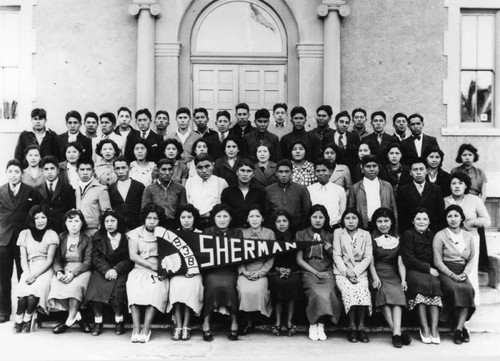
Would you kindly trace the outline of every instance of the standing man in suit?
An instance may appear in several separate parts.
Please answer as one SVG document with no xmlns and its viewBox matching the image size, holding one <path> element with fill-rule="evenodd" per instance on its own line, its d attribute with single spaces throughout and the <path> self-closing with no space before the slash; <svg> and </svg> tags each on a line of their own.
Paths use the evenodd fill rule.
<svg viewBox="0 0 500 361">
<path fill-rule="evenodd" d="M 385 132 L 386 122 L 386 116 L 385 112 L 381 111 L 377 111 L 371 114 L 371 124 L 374 132 L 366 136 L 364 139 L 368 141 L 372 144 L 375 154 L 378 158 L 379 162 L 382 161 L 388 146 L 395 141 L 393 137 Z"/>
<path fill-rule="evenodd" d="M 13 159 L 8 162 L 6 168 L 6 175 L 9 183 L 0 186 L 0 324 L 9 321 L 11 310 L 11 282 L 13 271 L 13 267 L 15 262 L 18 280 L 22 272 L 20 261 L 20 256 L 19 249 L 16 244 L 18 236 L 22 229 L 26 228 L 26 220 L 30 209 L 33 205 L 39 203 L 33 188 L 21 182 L 22 172 L 22 166 L 19 160 Z"/>
<path fill-rule="evenodd" d="M 346 111 L 342 111 L 336 115 L 335 119 L 335 123 L 336 129 L 334 135 L 334 143 L 343 151 L 343 155 L 342 160 L 338 162 L 347 166 L 351 169 L 357 164 L 358 160 L 358 149 L 360 140 L 358 136 L 353 133 L 348 131 L 349 126 L 351 119 L 350 114 Z"/>
<path fill-rule="evenodd" d="M 155 115 L 155 120 L 154 122 L 157 134 L 163 137 L 164 141 L 167 137 L 167 129 L 170 122 L 169 113 L 165 110 L 158 110 Z"/>
<path fill-rule="evenodd" d="M 316 109 L 316 117 L 317 127 L 309 132 L 312 135 L 316 137 L 320 141 L 321 149 L 327 144 L 332 143 L 333 141 L 335 131 L 329 126 L 333 113 L 332 107 L 328 105 L 322 105 Z"/>
<path fill-rule="evenodd" d="M 395 130 L 395 132 L 393 136 L 398 143 L 402 142 L 404 140 L 408 137 L 407 133 L 408 125 L 408 120 L 407 116 L 403 113 L 396 113 L 393 117 L 393 126 Z"/>
<path fill-rule="evenodd" d="M 47 119 L 47 114 L 45 110 L 41 108 L 36 108 L 32 110 L 31 115 L 32 128 L 30 130 L 26 130 L 20 133 L 15 150 L 14 158 L 18 160 L 23 164 L 23 168 L 26 168 L 27 164 L 24 158 L 27 148 L 31 145 L 39 146 L 41 158 L 47 155 L 52 155 L 58 157 L 60 156 L 60 152 L 56 133 L 46 127 Z"/>
<path fill-rule="evenodd" d="M 287 114 L 288 108 L 287 104 L 283 103 L 276 103 L 273 107 L 273 116 L 274 120 L 271 126 L 270 132 L 278 136 L 280 140 L 284 135 L 289 133 L 292 129 L 292 125 L 287 119 Z"/>
<path fill-rule="evenodd" d="M 442 228 L 444 211 L 444 202 L 440 187 L 430 182 L 426 181 L 427 171 L 426 165 L 422 159 L 414 159 L 411 164 L 410 173 L 413 181 L 407 184 L 400 186 L 397 193 L 397 207 L 399 211 L 399 230 L 401 233 L 411 228 L 414 213 L 417 208 L 425 208 L 429 211 L 430 223 L 430 228 L 434 233 Z"/>
<path fill-rule="evenodd" d="M 127 137 L 125 149 L 125 158 L 130 162 L 135 161 L 134 148 L 138 139 L 145 139 L 149 147 L 149 151 L 147 155 L 147 160 L 155 163 L 161 158 L 160 153 L 160 145 L 163 141 L 163 137 L 154 132 L 151 128 L 152 119 L 152 115 L 148 109 L 144 108 L 137 111 L 135 114 L 136 123 L 138 130 L 132 129 Z"/>
<path fill-rule="evenodd" d="M 409 166 L 414 160 L 421 157 L 425 153 L 427 148 L 433 146 L 439 146 L 437 142 L 436 138 L 423 134 L 424 120 L 423 116 L 416 113 L 409 116 L 408 120 L 410 129 L 412 136 L 409 137 L 401 142 L 401 150 L 403 155 L 402 159 L 402 163 Z"/>
<path fill-rule="evenodd" d="M 207 109 L 205 108 L 195 108 L 193 112 L 194 124 L 195 122 L 196 128 L 195 133 L 199 134 L 202 138 L 206 138 L 216 133 L 214 130 L 208 127 L 209 118 Z"/>
<path fill-rule="evenodd" d="M 245 103 L 241 103 L 235 106 L 235 110 L 237 123 L 232 127 L 230 131 L 230 135 L 234 137 L 242 144 L 245 136 L 252 132 L 256 130 L 250 123 L 250 110 L 249 106 Z"/>
<path fill-rule="evenodd" d="M 117 120 L 114 114 L 110 112 L 100 114 L 100 119 L 101 133 L 96 137 L 92 139 L 92 150 L 93 148 L 92 156 L 92 160 L 97 161 L 100 157 L 95 152 L 96 149 L 101 140 L 110 139 L 114 141 L 118 146 L 118 147 L 123 155 L 125 148 L 125 138 L 118 134 L 114 132 Z"/>
<path fill-rule="evenodd" d="M 91 139 L 87 137 L 80 132 L 80 128 L 82 124 L 82 118 L 79 112 L 72 110 L 66 114 L 65 118 L 68 131 L 57 136 L 57 139 L 60 152 L 58 157 L 60 161 L 65 161 L 65 152 L 67 145 L 71 142 L 75 142 L 79 143 L 82 149 L 82 156 L 91 156 L 92 150 L 92 143 Z"/>
<path fill-rule="evenodd" d="M 191 113 L 189 109 L 185 107 L 182 107 L 176 110 L 176 120 L 178 128 L 176 132 L 171 136 L 181 142 L 183 147 L 182 160 L 187 163 L 193 159 L 193 157 L 191 153 L 193 144 L 197 139 L 201 138 L 201 136 L 193 131 L 190 126 L 191 117 Z"/>
<path fill-rule="evenodd" d="M 307 112 L 305 108 L 301 106 L 296 106 L 290 111 L 291 120 L 293 127 L 292 131 L 281 138 L 280 142 L 282 159 L 292 159 L 291 153 L 292 145 L 298 141 L 302 141 L 306 148 L 306 156 L 308 161 L 313 161 L 320 156 L 320 140 L 313 134 L 306 132 L 305 127 L 307 120 Z"/>
<path fill-rule="evenodd" d="M 271 161 L 276 162 L 281 159 L 281 153 L 280 142 L 278 136 L 268 131 L 270 120 L 270 114 L 268 110 L 264 108 L 255 111 L 255 120 L 256 130 L 246 135 L 242 144 L 243 147 L 241 156 L 249 159 L 253 162 L 257 162 L 256 152 L 259 145 L 266 141 L 269 146 L 269 148 L 271 155 Z"/>
<path fill-rule="evenodd" d="M 124 218 L 127 229 L 135 229 L 141 225 L 140 214 L 142 198 L 145 187 L 143 184 L 129 177 L 130 165 L 129 161 L 124 156 L 119 156 L 113 163 L 115 172 L 117 175 L 117 182 L 110 185 L 108 190 L 112 209 L 113 209 Z"/>
<path fill-rule="evenodd" d="M 36 192 L 41 204 L 47 209 L 51 228 L 58 234 L 66 230 L 63 220 L 65 213 L 71 209 L 76 207 L 76 202 L 75 191 L 71 185 L 63 181 L 59 176 L 59 166 L 57 160 L 54 156 L 47 156 L 41 159 L 40 166 L 43 171 L 45 182 L 35 187 Z"/>
<path fill-rule="evenodd" d="M 222 144 L 223 140 L 229 136 L 230 130 L 230 114 L 227 110 L 223 110 L 218 112 L 217 111 L 215 125 L 216 123 L 217 131 L 205 139 L 211 144 L 211 157 L 215 160 L 221 158 L 225 155 L 222 149 Z"/>
<path fill-rule="evenodd" d="M 352 131 L 353 133 L 358 135 L 359 139 L 361 140 L 369 134 L 366 128 L 367 112 L 362 108 L 357 108 L 352 111 L 353 126 Z"/>
</svg>

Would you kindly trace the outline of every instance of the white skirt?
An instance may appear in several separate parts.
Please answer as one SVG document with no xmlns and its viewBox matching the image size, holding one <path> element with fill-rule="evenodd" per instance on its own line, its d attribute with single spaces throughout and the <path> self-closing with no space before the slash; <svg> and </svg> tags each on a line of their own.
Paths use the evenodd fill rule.
<svg viewBox="0 0 500 361">
<path fill-rule="evenodd" d="M 130 311 L 130 306 L 135 305 L 147 306 L 150 305 L 154 307 L 160 312 L 165 313 L 168 299 L 169 283 L 168 279 L 160 280 L 158 279 L 157 272 L 144 268 L 135 268 L 129 273 L 126 285 L 129 310 Z"/>
<path fill-rule="evenodd" d="M 186 305 L 191 308 L 195 315 L 199 317 L 203 304 L 203 295 L 204 289 L 201 275 L 196 275 L 189 278 L 184 275 L 179 275 L 171 277 L 170 284 L 167 309 L 167 313 L 171 311 L 174 304 L 177 303 L 181 303 Z"/>
</svg>

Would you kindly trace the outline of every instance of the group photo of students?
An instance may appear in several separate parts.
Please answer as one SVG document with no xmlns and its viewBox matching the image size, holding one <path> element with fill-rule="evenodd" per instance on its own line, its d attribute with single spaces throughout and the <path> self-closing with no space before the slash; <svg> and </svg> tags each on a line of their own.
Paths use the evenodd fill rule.
<svg viewBox="0 0 500 361">
<path fill-rule="evenodd" d="M 209 343 L 221 335 L 212 329 L 217 320 L 230 321 L 224 335 L 231 341 L 253 332 L 262 323 L 271 325 L 268 336 L 300 337 L 300 314 L 307 324 L 307 337 L 313 341 L 326 341 L 328 328 L 345 321 L 347 332 L 341 334 L 351 343 L 369 343 L 368 320 L 380 312 L 391 332 L 390 344 L 399 349 L 412 343 L 412 335 L 401 327 L 410 313 L 419 321 L 415 337 L 425 344 L 440 344 L 439 324 L 451 325 L 449 341 L 458 345 L 471 340 L 467 324 L 480 302 L 478 271 L 489 268 L 484 228 L 491 223 L 485 204 L 487 179 L 485 171 L 475 166 L 480 156 L 474 144 L 459 144 L 449 157 L 457 163 L 453 169 L 441 169 L 445 155 L 436 138 L 425 133 L 425 118 L 421 113 L 388 115 L 380 109 L 369 114 L 362 108 L 335 113 L 330 105 L 319 106 L 312 115 L 302 106 L 289 107 L 283 103 L 254 111 L 244 102 L 234 108 L 235 119 L 228 110 L 217 111 L 212 121 L 206 108 L 179 108 L 173 113 L 121 107 L 116 113 L 68 112 L 65 118 L 67 131 L 58 135 L 48 127 L 55 122 L 42 107 L 31 110 L 31 129 L 20 133 L 13 159 L 5 165 L 7 183 L 0 187 L 0 323 L 12 321 L 13 334 L 31 333 L 39 316 L 63 311 L 65 319 L 51 330 L 60 335 L 74 326 L 93 336 L 112 331 L 104 328 L 106 314 L 113 313 L 116 335 L 129 334 L 132 343 L 148 343 L 154 336 L 153 324 L 162 313 L 172 318 L 172 341 L 186 341 L 192 338 L 192 324 L 201 323 L 201 338 Z M 302 242 L 314 242 L 307 248 L 237 265 L 229 265 L 165 278 L 161 276 L 156 227 L 221 237 Z M 316 123 L 311 131 L 306 128 L 313 118 Z"/>
</svg>

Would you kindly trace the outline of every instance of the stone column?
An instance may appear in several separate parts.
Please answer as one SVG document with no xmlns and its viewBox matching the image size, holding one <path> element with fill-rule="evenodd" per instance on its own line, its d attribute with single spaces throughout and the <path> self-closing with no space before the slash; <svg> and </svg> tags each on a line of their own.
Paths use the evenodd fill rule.
<svg viewBox="0 0 500 361">
<path fill-rule="evenodd" d="M 324 79 L 323 86 L 323 103 L 331 105 L 335 113 L 340 111 L 341 101 L 341 63 L 340 40 L 340 17 L 344 17 L 350 15 L 350 9 L 343 0 L 323 0 L 317 11 L 318 17 L 324 19 L 324 52 L 323 75 Z"/>
<path fill-rule="evenodd" d="M 155 103 L 155 59 L 154 55 L 155 43 L 155 17 L 159 15 L 161 10 L 160 6 L 156 4 L 156 0 L 133 0 L 133 4 L 130 5 L 128 11 L 130 15 L 138 17 L 138 31 L 137 54 L 137 98 L 136 109 L 147 108 L 154 113 Z"/>
</svg>

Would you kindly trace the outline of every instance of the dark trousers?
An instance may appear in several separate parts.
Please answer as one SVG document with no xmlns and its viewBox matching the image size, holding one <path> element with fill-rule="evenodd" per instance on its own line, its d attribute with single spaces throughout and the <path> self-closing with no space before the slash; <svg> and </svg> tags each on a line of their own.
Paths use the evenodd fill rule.
<svg viewBox="0 0 500 361">
<path fill-rule="evenodd" d="M 0 246 L 0 315 L 6 316 L 10 316 L 12 309 L 11 293 L 12 287 L 11 281 L 13 273 L 13 267 L 15 262 L 18 280 L 19 280 L 22 270 L 20 262 L 20 257 L 19 248 L 16 244 L 17 239 L 17 235 L 11 239 L 11 240 L 7 246 Z"/>
</svg>

